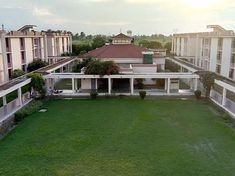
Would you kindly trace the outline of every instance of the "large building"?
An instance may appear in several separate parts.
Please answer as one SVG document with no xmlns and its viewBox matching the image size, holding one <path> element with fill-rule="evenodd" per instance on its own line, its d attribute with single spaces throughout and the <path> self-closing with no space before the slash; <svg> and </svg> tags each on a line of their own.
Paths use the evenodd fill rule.
<svg viewBox="0 0 235 176">
<path fill-rule="evenodd" d="M 209 25 L 208 28 L 212 28 L 214 30 L 211 32 L 189 33 L 179 34 L 173 34 L 172 53 L 184 60 L 192 63 L 193 64 L 206 70 L 212 71 L 217 73 L 228 78 L 235 80 L 235 35 L 234 31 L 225 29 L 220 26 L 216 25 Z"/>
<path fill-rule="evenodd" d="M 51 31 L 51 30 L 39 32 L 33 30 L 34 25 L 27 25 L 16 31 L 12 31 L 8 32 L 4 30 L 0 30 L 0 85 L 8 81 L 12 76 L 13 70 L 18 69 L 25 71 L 27 70 L 27 65 L 31 62 L 36 59 L 41 59 L 49 62 L 50 57 L 60 56 L 64 53 L 68 53 L 72 52 L 72 42 L 71 33 L 67 32 L 57 31 Z"/>
<path fill-rule="evenodd" d="M 153 50 L 138 46 L 132 44 L 132 38 L 121 33 L 116 36 L 115 35 L 112 39 L 112 43 L 111 44 L 107 44 L 104 46 L 91 51 L 86 54 L 85 57 L 89 57 L 98 59 L 103 60 L 111 60 L 123 66 L 125 65 L 134 64 L 155 64 L 158 69 L 165 69 L 165 56 L 166 50 Z"/>
</svg>

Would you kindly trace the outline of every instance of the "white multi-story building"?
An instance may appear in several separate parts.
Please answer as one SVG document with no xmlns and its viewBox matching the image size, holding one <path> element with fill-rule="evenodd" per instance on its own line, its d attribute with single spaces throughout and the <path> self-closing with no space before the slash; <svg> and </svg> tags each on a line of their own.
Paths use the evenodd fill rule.
<svg viewBox="0 0 235 176">
<path fill-rule="evenodd" d="M 33 30 L 33 25 L 27 25 L 16 31 L 7 32 L 4 30 L 0 30 L 0 85 L 6 82 L 11 78 L 13 70 L 17 69 L 21 69 L 25 72 L 27 69 L 27 65 L 36 59 L 41 59 L 45 61 L 49 61 L 50 57 L 60 56 L 64 53 L 72 53 L 72 38 L 71 33 L 59 31 L 51 31 L 51 30 L 39 32 Z"/>
<path fill-rule="evenodd" d="M 200 67 L 206 70 L 212 71 L 217 73 L 228 78 L 235 80 L 235 35 L 234 31 L 230 30 L 226 30 L 220 26 L 216 25 L 209 25 L 208 28 L 212 28 L 214 30 L 211 32 L 189 33 L 179 34 L 174 34 L 172 41 L 172 53 L 181 58 L 186 60 L 190 62 L 196 66 Z"/>
</svg>

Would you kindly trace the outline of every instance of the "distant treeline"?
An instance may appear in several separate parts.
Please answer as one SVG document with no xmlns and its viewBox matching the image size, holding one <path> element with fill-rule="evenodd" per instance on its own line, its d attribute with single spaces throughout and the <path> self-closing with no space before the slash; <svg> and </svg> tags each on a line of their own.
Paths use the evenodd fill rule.
<svg viewBox="0 0 235 176">
<path fill-rule="evenodd" d="M 92 50 L 103 46 L 107 43 L 111 43 L 112 39 L 111 40 L 112 36 L 98 35 L 87 35 L 83 32 L 82 32 L 79 34 L 77 33 L 73 35 L 73 55 L 79 55 L 84 54 Z M 160 34 L 155 34 L 150 36 L 143 35 L 137 36 L 133 36 L 133 42 L 136 46 L 137 45 L 147 48 L 155 49 L 162 48 L 166 48 L 169 53 L 171 49 L 171 40 L 172 36 L 167 36 Z"/>
</svg>

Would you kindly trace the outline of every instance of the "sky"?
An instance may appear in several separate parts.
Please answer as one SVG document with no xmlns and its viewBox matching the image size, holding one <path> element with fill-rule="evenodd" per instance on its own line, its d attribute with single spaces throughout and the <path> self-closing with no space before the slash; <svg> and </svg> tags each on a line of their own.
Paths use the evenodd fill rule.
<svg viewBox="0 0 235 176">
<path fill-rule="evenodd" d="M 45 30 L 50 29 L 57 30 L 66 30 L 75 33 L 85 32 L 87 34 L 101 34 L 112 35 L 121 32 L 126 33 L 127 30 L 131 30 L 134 35 L 138 35 L 163 34 L 167 35 L 175 33 L 207 31 L 209 30 L 205 27 L 210 24 L 217 24 L 222 26 L 226 29 L 235 30 L 235 0 L 0 0 L 0 23 L 4 24 L 5 29 L 10 30 L 16 30 L 26 24 L 32 24 L 37 26 L 36 30 Z"/>
</svg>

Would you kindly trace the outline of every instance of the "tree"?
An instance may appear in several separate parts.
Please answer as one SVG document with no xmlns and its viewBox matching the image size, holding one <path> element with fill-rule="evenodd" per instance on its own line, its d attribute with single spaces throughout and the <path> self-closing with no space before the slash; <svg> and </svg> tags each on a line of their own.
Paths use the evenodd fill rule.
<svg viewBox="0 0 235 176">
<path fill-rule="evenodd" d="M 35 96 L 36 92 L 38 92 L 42 98 L 43 97 L 44 97 L 46 92 L 45 91 L 45 87 L 44 89 L 45 82 L 41 74 L 37 73 L 31 73 L 26 76 L 29 78 L 31 78 L 31 82 L 30 82 L 29 86 L 32 91 L 32 88 Z"/>
<path fill-rule="evenodd" d="M 104 61 L 104 62 L 97 60 L 93 60 L 95 61 L 90 62 L 87 67 L 85 71 L 85 74 L 94 75 L 109 75 L 118 74 L 119 72 L 119 66 L 115 63 L 112 61 Z"/>
<path fill-rule="evenodd" d="M 80 39 L 85 39 L 86 35 L 84 32 L 81 32 L 80 35 Z"/>
<path fill-rule="evenodd" d="M 170 53 L 172 45 L 172 42 L 167 42 L 164 46 L 165 49 L 167 49 L 167 53 Z"/>
<path fill-rule="evenodd" d="M 92 46 L 93 49 L 99 48 L 105 45 L 106 41 L 105 38 L 100 35 L 97 36 L 93 39 Z"/>
<path fill-rule="evenodd" d="M 214 85 L 215 80 L 216 76 L 217 75 L 213 72 L 208 71 L 204 71 L 202 72 L 198 72 L 198 73 L 200 76 L 200 81 L 201 81 L 206 92 L 206 98 L 208 98 L 210 94 L 211 89 Z"/>
<path fill-rule="evenodd" d="M 92 48 L 90 44 L 74 44 L 72 45 L 73 55 L 80 55 L 88 52 L 92 50 Z"/>
<path fill-rule="evenodd" d="M 153 41 L 143 40 L 139 42 L 139 46 L 140 45 L 147 48 L 156 49 L 162 48 L 162 46 L 161 42 L 155 41 Z"/>
<path fill-rule="evenodd" d="M 13 78 L 16 78 L 21 76 L 25 74 L 25 72 L 23 70 L 19 69 L 15 69 L 13 72 Z"/>
<path fill-rule="evenodd" d="M 74 64 L 73 68 L 73 72 L 78 73 L 80 73 L 82 68 L 85 67 L 87 67 L 90 62 L 95 60 L 91 58 L 87 58 L 89 59 L 83 59 L 82 61 L 78 61 Z"/>
<path fill-rule="evenodd" d="M 43 61 L 40 59 L 36 60 L 35 60 L 29 64 L 27 68 L 28 72 L 31 72 L 43 67 L 47 66 L 49 64 L 47 62 Z"/>
</svg>

